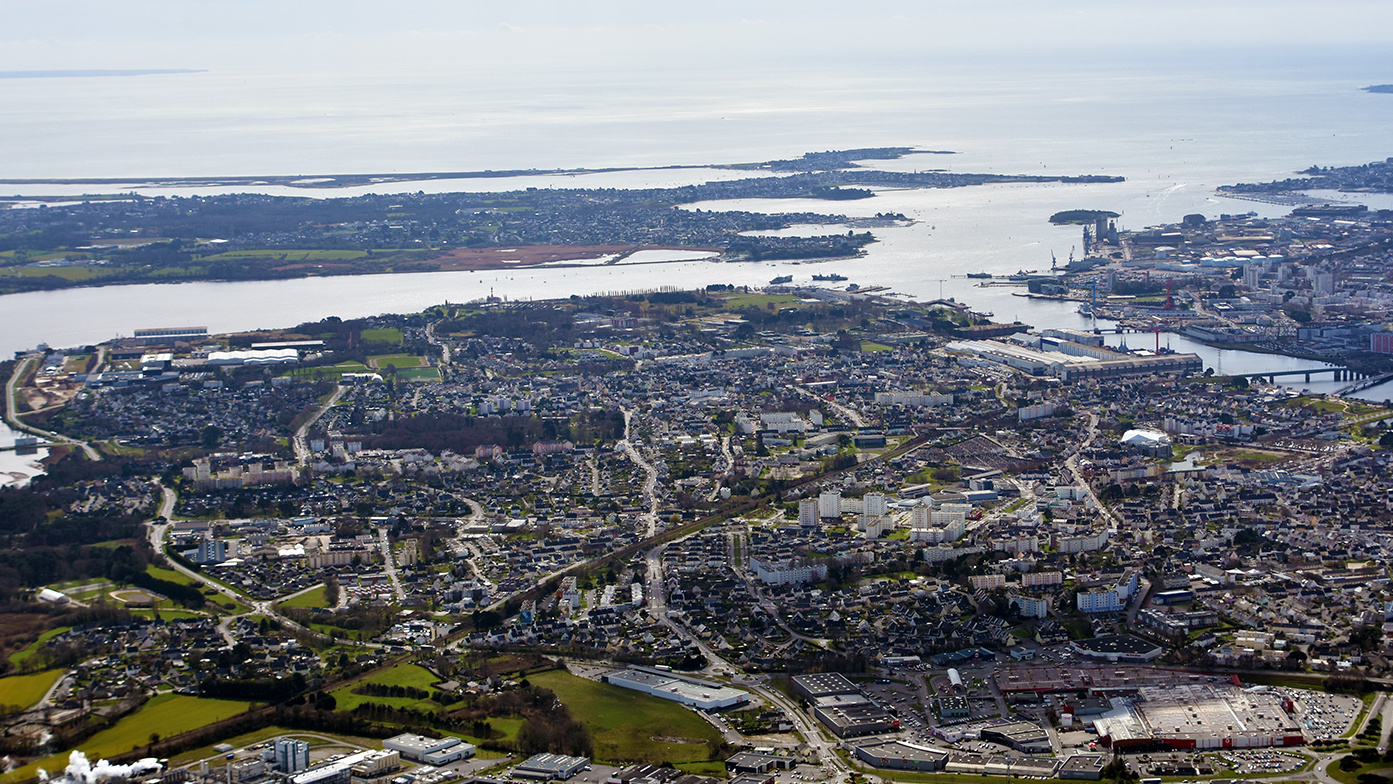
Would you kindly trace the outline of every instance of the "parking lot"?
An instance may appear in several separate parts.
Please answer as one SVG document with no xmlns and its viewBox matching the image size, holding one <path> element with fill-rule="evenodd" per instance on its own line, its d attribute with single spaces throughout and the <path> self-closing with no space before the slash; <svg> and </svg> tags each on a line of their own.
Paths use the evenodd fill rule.
<svg viewBox="0 0 1393 784">
<path fill-rule="evenodd" d="M 1292 701 L 1296 709 L 1296 716 L 1308 741 L 1337 738 L 1347 732 L 1358 717 L 1363 707 L 1361 699 L 1353 696 L 1294 689 L 1278 689 L 1279 693 Z"/>
</svg>

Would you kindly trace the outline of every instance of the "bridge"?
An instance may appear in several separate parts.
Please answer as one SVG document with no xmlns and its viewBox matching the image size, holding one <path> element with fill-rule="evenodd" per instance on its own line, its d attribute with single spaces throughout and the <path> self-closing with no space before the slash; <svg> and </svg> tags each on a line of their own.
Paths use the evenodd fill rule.
<svg viewBox="0 0 1393 784">
<path fill-rule="evenodd" d="M 1362 379 L 1336 390 L 1333 394 L 1337 396 L 1346 396 L 1393 380 L 1393 373 L 1384 373 L 1379 375 L 1363 377 Z"/>
<path fill-rule="evenodd" d="M 1246 374 L 1250 379 L 1267 379 L 1271 383 L 1275 383 L 1280 378 L 1303 377 L 1305 382 L 1310 382 L 1313 375 L 1330 374 L 1333 381 L 1354 381 L 1366 378 L 1367 374 L 1347 367 L 1333 366 L 1329 367 L 1282 371 L 1265 372 L 1257 372 Z"/>
</svg>

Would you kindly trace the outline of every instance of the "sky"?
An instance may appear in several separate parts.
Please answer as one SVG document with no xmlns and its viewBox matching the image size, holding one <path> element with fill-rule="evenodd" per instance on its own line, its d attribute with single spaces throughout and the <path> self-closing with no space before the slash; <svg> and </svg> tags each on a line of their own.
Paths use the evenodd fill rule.
<svg viewBox="0 0 1393 784">
<path fill-rule="evenodd" d="M 1256 46 L 1296 48 L 1389 43 L 1393 36 L 1393 3 L 1356 0 L 1315 3 L 1289 0 L 1173 0 L 1142 2 L 1131 0 L 987 0 L 976 2 L 841 1 L 656 3 L 623 0 L 490 2 L 410 0 L 388 4 L 353 0 L 51 0 L 41 3 L 0 0 L 0 70 L 179 68 L 362 72 L 418 68 L 501 67 L 562 71 L 587 63 L 681 70 L 721 64 L 769 66 L 815 62 L 968 57 L 1075 57 L 1107 52 L 1151 56 L 1200 50 L 1216 53 Z"/>
</svg>

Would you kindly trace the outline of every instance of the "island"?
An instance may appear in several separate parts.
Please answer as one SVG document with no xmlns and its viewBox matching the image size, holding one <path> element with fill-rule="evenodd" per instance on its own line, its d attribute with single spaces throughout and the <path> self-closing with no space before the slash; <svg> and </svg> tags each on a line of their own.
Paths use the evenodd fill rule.
<svg viewBox="0 0 1393 784">
<path fill-rule="evenodd" d="M 728 165 L 724 168 L 765 170 L 762 176 L 668 188 L 530 188 L 505 192 L 372 194 L 337 198 L 299 198 L 248 193 L 201 197 L 114 196 L 0 200 L 0 206 L 38 201 L 42 208 L 0 210 L 0 293 L 125 283 L 206 280 L 264 280 L 329 275 L 465 270 L 574 263 L 624 263 L 644 249 L 683 249 L 716 254 L 720 261 L 853 258 L 876 239 L 871 231 L 793 237 L 749 236 L 796 225 L 848 225 L 864 229 L 907 223 L 903 215 L 886 213 L 858 221 L 841 214 L 816 212 L 761 213 L 701 208 L 701 203 L 737 199 L 810 199 L 831 202 L 871 198 L 875 188 L 952 188 L 1006 182 L 1114 182 L 1117 177 L 968 174 L 939 171 L 891 172 L 862 167 L 855 161 L 897 158 L 915 152 L 907 148 L 875 148 L 810 154 L 794 160 Z M 153 180 L 152 184 L 288 185 L 310 188 L 459 177 L 459 172 L 412 175 L 339 175 L 322 177 Z M 114 186 L 113 180 L 65 183 Z"/>
</svg>

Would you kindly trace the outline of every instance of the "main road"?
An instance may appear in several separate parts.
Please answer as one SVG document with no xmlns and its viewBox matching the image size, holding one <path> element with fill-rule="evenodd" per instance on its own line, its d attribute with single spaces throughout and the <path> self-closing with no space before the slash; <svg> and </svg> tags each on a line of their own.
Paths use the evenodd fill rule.
<svg viewBox="0 0 1393 784">
<path fill-rule="evenodd" d="M 17 385 L 32 363 L 37 361 L 37 355 L 27 355 L 15 367 L 6 384 L 5 403 L 5 420 L 17 431 L 26 432 L 46 438 L 51 442 L 76 446 L 82 448 L 88 459 L 95 461 L 103 460 L 101 454 L 88 443 L 54 432 L 41 429 L 24 423 L 18 416 L 17 397 Z"/>
</svg>

